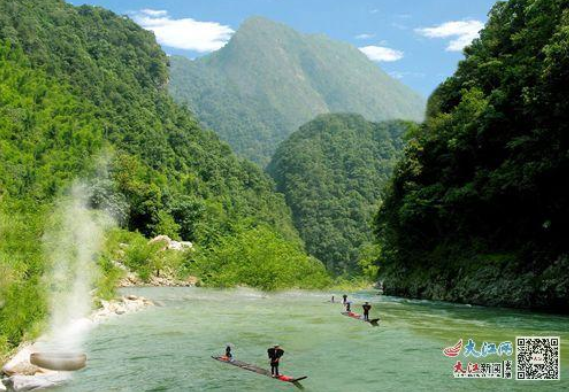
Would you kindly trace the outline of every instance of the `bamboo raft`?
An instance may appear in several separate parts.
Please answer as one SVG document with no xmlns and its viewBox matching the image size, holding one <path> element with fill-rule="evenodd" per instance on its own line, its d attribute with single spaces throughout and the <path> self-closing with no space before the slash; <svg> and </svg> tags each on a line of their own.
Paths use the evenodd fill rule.
<svg viewBox="0 0 569 392">
<path fill-rule="evenodd" d="M 376 327 L 380 326 L 379 325 L 380 318 L 373 319 L 367 320 L 364 319 L 363 316 L 353 312 L 342 312 L 341 314 L 345 316 L 349 317 L 362 321 L 369 323 L 373 326 Z"/>
<path fill-rule="evenodd" d="M 272 377 L 272 374 L 267 370 L 258 366 L 234 359 L 230 359 L 225 356 L 212 356 L 212 358 L 218 361 L 232 365 L 240 368 L 246 370 L 269 377 L 279 381 L 288 382 L 294 384 L 297 388 L 302 389 L 303 388 L 299 381 L 303 380 L 307 378 L 306 376 L 295 378 L 289 376 L 283 375 L 278 376 L 280 377 Z"/>
</svg>

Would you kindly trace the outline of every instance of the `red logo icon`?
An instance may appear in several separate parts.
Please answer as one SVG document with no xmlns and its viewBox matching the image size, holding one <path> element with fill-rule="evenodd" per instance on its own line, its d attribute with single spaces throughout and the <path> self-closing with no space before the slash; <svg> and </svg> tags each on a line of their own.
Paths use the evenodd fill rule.
<svg viewBox="0 0 569 392">
<path fill-rule="evenodd" d="M 442 350 L 444 355 L 448 357 L 455 357 L 459 355 L 461 351 L 463 345 L 463 341 L 461 338 L 454 346 L 445 348 Z"/>
</svg>

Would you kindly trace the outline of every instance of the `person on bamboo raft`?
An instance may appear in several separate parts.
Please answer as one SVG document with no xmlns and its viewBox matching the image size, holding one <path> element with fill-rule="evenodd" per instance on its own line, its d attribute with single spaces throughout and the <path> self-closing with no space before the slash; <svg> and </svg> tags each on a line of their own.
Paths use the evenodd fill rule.
<svg viewBox="0 0 569 392">
<path fill-rule="evenodd" d="M 369 321 L 369 312 L 372 306 L 368 303 L 370 302 L 366 302 L 362 305 L 363 311 L 363 316 L 365 321 Z"/>
<path fill-rule="evenodd" d="M 284 354 L 284 350 L 280 348 L 279 344 L 274 346 L 274 347 L 270 348 L 267 350 L 271 368 L 271 375 L 274 377 L 279 377 L 279 365 L 280 359 Z"/>
</svg>

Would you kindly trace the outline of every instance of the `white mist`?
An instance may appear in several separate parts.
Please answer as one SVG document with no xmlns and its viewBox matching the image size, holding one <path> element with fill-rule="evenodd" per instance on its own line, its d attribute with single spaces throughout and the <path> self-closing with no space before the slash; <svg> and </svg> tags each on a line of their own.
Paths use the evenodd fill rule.
<svg viewBox="0 0 569 392">
<path fill-rule="evenodd" d="M 50 329 L 45 348 L 52 351 L 69 352 L 80 352 L 88 329 L 90 325 L 86 318 L 91 313 L 93 301 L 92 294 L 98 273 L 96 258 L 104 243 L 104 234 L 113 224 L 113 219 L 103 211 L 89 209 L 88 203 L 90 192 L 86 185 L 78 183 L 72 187 L 70 196 L 59 204 L 50 228 L 44 236 L 44 248 L 51 267 L 46 274 L 50 299 Z"/>
</svg>

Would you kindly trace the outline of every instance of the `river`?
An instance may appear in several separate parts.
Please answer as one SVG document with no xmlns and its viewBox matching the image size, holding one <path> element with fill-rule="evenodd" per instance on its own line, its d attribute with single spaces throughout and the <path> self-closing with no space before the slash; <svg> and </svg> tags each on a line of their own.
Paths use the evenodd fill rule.
<svg viewBox="0 0 569 392">
<path fill-rule="evenodd" d="M 340 304 L 324 303 L 330 298 L 328 293 L 302 291 L 268 294 L 246 289 L 220 290 L 193 288 L 139 288 L 124 291 L 162 302 L 163 306 L 113 319 L 93 330 L 87 342 L 88 367 L 76 373 L 72 382 L 57 389 L 58 392 L 129 391 L 295 391 L 293 385 L 214 361 L 210 355 L 222 354 L 226 342 L 234 344 L 234 354 L 238 359 L 266 367 L 266 349 L 277 342 L 286 350 L 280 372 L 295 376 L 309 376 L 303 383 L 306 391 L 330 392 L 421 391 L 557 391 L 569 389 L 569 317 L 423 301 L 410 301 L 398 298 L 361 293 L 351 297 L 357 303 L 367 299 L 374 305 L 370 315 L 382 318 L 380 327 L 374 328 L 363 322 L 342 316 Z M 454 379 L 452 369 L 458 358 L 443 357 L 441 348 L 454 345 L 460 338 L 474 340 L 479 346 L 484 341 L 493 342 L 514 341 L 515 336 L 552 335 L 561 336 L 561 381 L 524 381 L 497 379 Z M 470 361 L 485 362 L 498 362 L 507 358 L 495 355 Z M 461 353 L 459 360 L 469 362 Z"/>
</svg>

